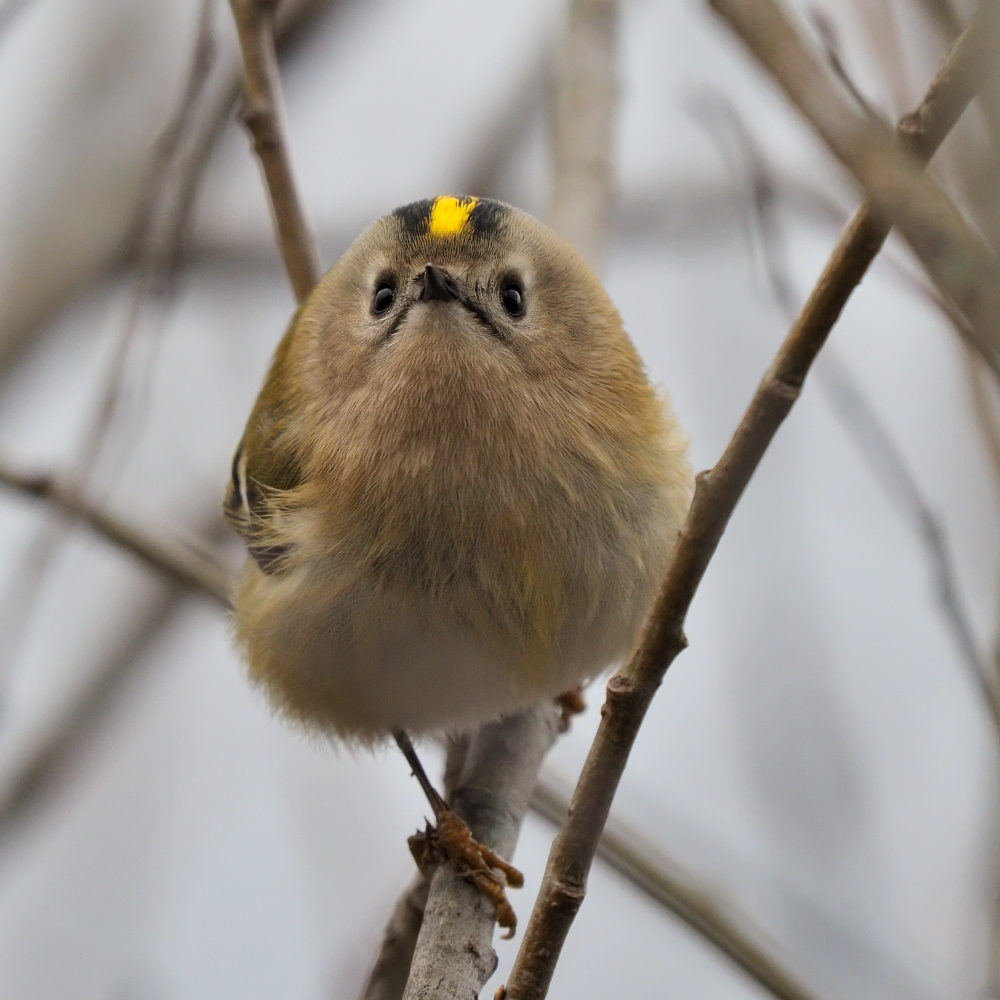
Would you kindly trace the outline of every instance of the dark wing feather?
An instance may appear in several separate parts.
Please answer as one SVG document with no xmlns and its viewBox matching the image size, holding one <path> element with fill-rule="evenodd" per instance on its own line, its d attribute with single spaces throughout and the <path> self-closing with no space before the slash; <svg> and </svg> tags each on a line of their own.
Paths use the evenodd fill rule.
<svg viewBox="0 0 1000 1000">
<path fill-rule="evenodd" d="M 288 364 L 301 310 L 293 317 L 277 350 L 234 457 L 224 505 L 224 514 L 243 539 L 250 553 L 265 573 L 280 573 L 289 546 L 275 544 L 268 527 L 275 503 L 284 493 L 296 489 L 302 482 L 301 466 L 290 428 L 294 426 L 297 396 L 295 381 Z"/>
<path fill-rule="evenodd" d="M 238 446 L 232 462 L 231 476 L 227 487 L 223 510 L 224 515 L 244 541 L 250 554 L 266 574 L 280 573 L 282 561 L 289 551 L 289 546 L 263 542 L 264 526 L 271 511 L 271 500 L 280 492 L 296 488 L 300 480 L 296 464 L 287 462 L 255 462 L 246 448 L 246 435 Z"/>
</svg>

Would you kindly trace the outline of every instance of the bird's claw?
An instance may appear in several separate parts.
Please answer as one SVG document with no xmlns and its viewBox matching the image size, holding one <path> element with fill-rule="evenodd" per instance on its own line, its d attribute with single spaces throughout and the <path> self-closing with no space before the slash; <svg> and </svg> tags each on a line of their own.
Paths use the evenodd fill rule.
<svg viewBox="0 0 1000 1000">
<path fill-rule="evenodd" d="M 506 887 L 519 888 L 524 884 L 523 875 L 488 847 L 474 839 L 467 824 L 454 811 L 448 810 L 440 815 L 436 828 L 428 824 L 426 829 L 411 836 L 407 842 L 419 870 L 429 879 L 438 862 L 450 861 L 456 873 L 470 882 L 482 893 L 492 900 L 496 908 L 498 925 L 506 930 L 505 938 L 513 937 L 518 920 L 505 894 Z"/>
<path fill-rule="evenodd" d="M 572 716 L 583 713 L 588 708 L 583 697 L 583 686 L 579 685 L 557 696 L 554 700 L 561 710 L 561 716 L 558 724 L 559 732 L 564 733 L 569 730 Z"/>
</svg>

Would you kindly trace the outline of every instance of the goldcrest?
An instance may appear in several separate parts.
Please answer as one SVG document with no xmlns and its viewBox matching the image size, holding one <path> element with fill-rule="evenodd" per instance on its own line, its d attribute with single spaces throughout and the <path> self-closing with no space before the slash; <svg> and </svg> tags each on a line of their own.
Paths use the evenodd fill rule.
<svg viewBox="0 0 1000 1000">
<path fill-rule="evenodd" d="M 584 683 L 627 654 L 647 613 L 688 503 L 692 484 L 685 440 L 665 398 L 652 387 L 618 314 L 593 272 L 567 242 L 523 211 L 486 199 L 441 197 L 407 205 L 371 225 L 328 272 L 295 316 L 280 343 L 234 459 L 224 509 L 250 549 L 235 595 L 235 630 L 253 677 L 289 717 L 357 744 L 370 744 L 399 729 L 415 733 L 462 731 Z"/>
</svg>

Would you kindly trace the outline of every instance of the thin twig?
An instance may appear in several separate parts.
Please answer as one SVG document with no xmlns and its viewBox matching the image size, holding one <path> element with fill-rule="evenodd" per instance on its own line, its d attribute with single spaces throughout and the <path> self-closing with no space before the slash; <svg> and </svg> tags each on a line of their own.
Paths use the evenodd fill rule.
<svg viewBox="0 0 1000 1000">
<path fill-rule="evenodd" d="M 138 247 L 138 265 L 129 290 L 127 312 L 116 335 L 111 358 L 70 468 L 61 475 L 62 488 L 77 496 L 85 493 L 104 448 L 121 400 L 129 361 L 132 355 L 143 307 L 150 296 L 170 285 L 169 277 L 177 262 L 176 254 L 169 252 L 173 232 L 181 228 L 190 205 L 182 203 L 167 213 L 168 241 L 165 254 L 156 224 L 169 175 L 198 107 L 199 98 L 214 64 L 216 51 L 213 28 L 214 0 L 202 0 L 193 53 L 186 83 L 174 114 L 154 146 L 154 151 L 144 177 L 132 228 L 135 236 L 128 242 Z M 3 642 L 0 651 L 0 685 L 6 679 L 18 656 L 52 560 L 73 523 L 61 518 L 47 520 L 29 543 L 14 572 L 5 599 L 0 604 L 5 610 Z M 201 164 L 194 164 L 199 174 Z"/>
<path fill-rule="evenodd" d="M 613 135 L 619 92 L 616 65 L 618 42 L 619 0 L 569 0 L 565 29 L 557 56 L 551 143 L 553 186 L 550 222 L 555 230 L 565 237 L 596 270 L 602 264 L 610 225 L 615 186 L 614 180 Z"/>
<path fill-rule="evenodd" d="M 984 165 L 992 178 L 996 164 L 1000 157 L 1000 75 L 995 75 L 985 83 L 979 96 L 980 105 L 984 115 L 986 130 L 990 141 L 992 161 Z M 962 20 L 949 0 L 920 0 L 944 40 L 949 43 L 958 35 L 962 28 Z"/>
<path fill-rule="evenodd" d="M 815 1000 L 815 995 L 759 943 L 764 937 L 746 918 L 738 920 L 732 916 L 732 906 L 715 897 L 658 850 L 647 843 L 634 831 L 612 818 L 602 832 L 597 851 L 598 857 L 675 915 L 779 1000 Z M 558 827 L 564 824 L 569 808 L 569 797 L 542 777 L 532 796 L 531 805 L 534 812 Z"/>
<path fill-rule="evenodd" d="M 819 280 L 764 377 L 716 467 L 697 476 L 694 498 L 639 646 L 629 663 L 609 681 L 600 724 L 573 796 L 570 813 L 552 847 L 542 886 L 507 984 L 507 994 L 514 1000 L 538 1000 L 545 995 L 569 929 L 585 895 L 588 874 L 616 791 L 643 718 L 670 664 L 687 644 L 683 629 L 687 611 L 730 517 L 769 444 L 798 397 L 809 369 L 843 308 L 889 233 L 867 199 L 846 228 Z M 913 146 L 926 159 L 956 121 L 989 68 L 989 57 L 971 28 L 948 55 L 919 110 L 903 122 Z"/>
<path fill-rule="evenodd" d="M 774 0 L 707 0 L 712 8 L 730 25 L 847 168 L 872 198 L 878 211 L 898 226 L 934 281 L 970 321 L 975 332 L 977 348 L 1000 379 L 1000 263 L 963 220 L 953 204 L 933 180 L 923 173 L 911 143 L 900 143 L 881 124 L 855 111 L 840 95 L 819 64 L 807 50 Z M 988 60 L 1000 34 L 1000 3 L 982 3 L 974 19 L 975 29 L 968 37 L 972 46 L 982 51 L 978 58 Z"/>
<path fill-rule="evenodd" d="M 85 524 L 97 533 L 138 558 L 142 562 L 187 587 L 206 593 L 224 606 L 228 606 L 230 586 L 228 575 L 217 562 L 193 548 L 187 550 L 155 539 L 144 530 L 108 513 L 46 476 L 32 476 L 17 472 L 0 463 L 0 485 L 23 494 L 47 501 L 64 514 Z"/>
<path fill-rule="evenodd" d="M 673 912 L 781 1000 L 812 1000 L 803 986 L 754 942 L 762 936 L 747 929 L 745 920 L 735 924 L 721 908 L 714 907 L 705 891 L 689 880 L 671 873 L 677 866 L 649 851 L 630 831 L 622 828 L 604 830 L 597 855 L 652 899 Z M 100 537 L 134 555 L 187 590 L 193 589 L 228 607 L 228 573 L 223 565 L 206 554 L 193 557 L 176 548 L 150 538 L 144 530 L 52 488 L 49 480 L 17 474 L 0 464 L 0 483 L 18 493 L 43 500 L 87 523 Z M 51 740 L 41 741 L 38 751 L 20 776 L 10 781 L 10 794 L 0 793 L 0 835 L 13 824 L 13 814 L 20 815 L 56 762 L 72 756 L 72 747 L 89 732 L 87 723 L 95 714 L 93 705 L 106 703 L 134 660 L 117 662 L 69 712 Z M 407 977 L 426 899 L 427 883 L 421 876 L 400 896 L 386 930 L 380 952 L 362 996 L 363 1000 L 400 1000 Z M 570 799 L 542 775 L 531 795 L 530 808 L 545 819 L 558 824 L 565 818 Z M 445 776 L 445 793 L 450 796 L 461 779 L 470 742 L 469 736 L 450 739 Z M 176 591 L 170 603 L 171 609 L 182 591 Z M 157 622 L 167 612 L 156 612 Z"/>
<path fill-rule="evenodd" d="M 940 609 L 963 664 L 982 695 L 998 735 L 1000 731 L 1000 696 L 993 672 L 978 649 L 970 617 L 962 600 L 945 528 L 921 492 L 916 477 L 872 404 L 835 349 L 828 346 L 815 364 L 815 379 L 829 400 L 835 414 L 887 496 L 904 515 L 927 558 Z M 741 153 L 741 168 L 746 177 L 751 224 L 754 228 L 772 295 L 789 323 L 795 319 L 799 300 L 793 286 L 786 243 L 776 212 L 778 185 L 770 162 L 736 109 L 722 95 L 713 95 L 713 100 L 700 102 L 700 109 L 711 113 L 704 123 L 711 126 L 725 124 L 727 134 L 734 139 Z"/>
<path fill-rule="evenodd" d="M 841 49 L 840 39 L 834 21 L 820 8 L 814 7 L 809 10 L 811 20 L 817 32 L 830 68 L 858 106 L 862 110 L 870 117 L 877 120 L 884 120 L 882 113 L 869 101 L 846 68 Z"/>
<path fill-rule="evenodd" d="M 319 255 L 299 200 L 285 134 L 284 115 L 274 44 L 273 25 L 277 0 L 230 0 L 244 58 L 245 103 L 243 119 L 252 138 L 254 150 L 260 162 L 270 199 L 279 247 L 297 300 L 301 304 L 320 278 Z"/>
<path fill-rule="evenodd" d="M 139 558 L 146 565 L 178 583 L 156 596 L 138 624 L 132 627 L 125 647 L 94 675 L 49 725 L 33 737 L 14 763 L 4 771 L 0 788 L 0 841 L 36 806 L 68 764 L 78 757 L 80 746 L 104 718 L 118 691 L 139 667 L 142 652 L 154 641 L 183 596 L 193 589 L 228 607 L 229 572 L 217 557 L 196 547 L 149 538 L 145 528 L 107 514 L 97 503 L 67 493 L 65 485 L 50 490 L 51 480 L 3 469 L 2 484 L 12 490 L 62 507 L 65 517 L 82 520 L 100 536 Z M 184 158 L 175 199 L 163 209 L 157 253 L 163 264 L 163 274 L 172 275 L 183 246 L 183 236 L 193 199 L 216 138 L 223 129 L 240 88 L 235 64 L 220 79 L 207 115 Z M 337 0 L 286 0 L 280 7 L 277 27 L 282 41 L 294 40 L 319 11 L 336 5 Z M 205 538 L 213 537 L 222 522 L 214 505 L 203 524 Z"/>
</svg>

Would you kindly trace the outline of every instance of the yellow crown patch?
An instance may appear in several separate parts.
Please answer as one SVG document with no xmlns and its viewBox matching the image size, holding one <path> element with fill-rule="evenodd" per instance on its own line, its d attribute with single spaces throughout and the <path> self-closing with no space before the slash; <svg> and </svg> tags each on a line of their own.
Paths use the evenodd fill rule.
<svg viewBox="0 0 1000 1000">
<path fill-rule="evenodd" d="M 477 203 L 477 198 L 460 199 L 450 196 L 440 196 L 434 200 L 427 225 L 427 231 L 430 235 L 438 237 L 452 237 L 460 235 L 467 227 L 470 214 Z"/>
</svg>

